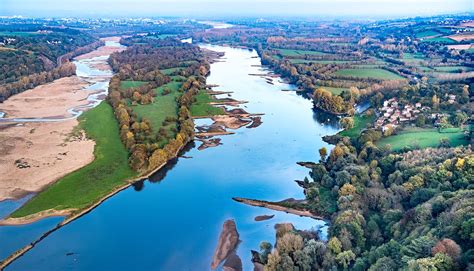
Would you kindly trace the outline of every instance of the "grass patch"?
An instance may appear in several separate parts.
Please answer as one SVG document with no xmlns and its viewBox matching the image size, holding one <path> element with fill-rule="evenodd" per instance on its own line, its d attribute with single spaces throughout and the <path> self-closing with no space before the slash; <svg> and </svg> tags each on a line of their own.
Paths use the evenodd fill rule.
<svg viewBox="0 0 474 271">
<path fill-rule="evenodd" d="M 225 113 L 223 109 L 224 108 L 214 106 L 209 104 L 211 102 L 215 102 L 216 100 L 214 97 L 205 91 L 204 90 L 200 90 L 200 92 L 196 95 L 195 96 L 196 101 L 192 104 L 190 109 L 191 115 L 196 117 L 199 116 L 204 116 L 221 115 Z"/>
<path fill-rule="evenodd" d="M 432 36 L 440 35 L 440 33 L 436 31 L 432 30 L 425 30 L 427 31 L 420 32 L 415 34 L 416 37 L 419 38 L 431 37 Z"/>
<path fill-rule="evenodd" d="M 143 81 L 138 81 L 124 80 L 126 81 L 121 81 L 121 85 L 120 86 L 122 89 L 126 89 L 136 87 L 138 87 L 147 83 Z"/>
<path fill-rule="evenodd" d="M 375 121 L 376 117 L 373 113 L 370 117 L 365 114 L 359 115 L 361 114 L 358 114 L 354 116 L 354 127 L 350 129 L 344 130 L 340 132 L 339 133 L 340 136 L 354 138 L 358 137 L 360 135 L 361 131 L 367 127 L 367 124 L 372 123 Z"/>
<path fill-rule="evenodd" d="M 167 75 L 171 75 L 173 73 L 182 69 L 184 68 L 179 67 L 176 67 L 172 68 L 164 69 L 160 70 L 163 74 Z"/>
<path fill-rule="evenodd" d="M 437 37 L 433 38 L 425 39 L 421 42 L 436 42 L 446 44 L 452 44 L 457 43 L 457 42 L 449 38 L 445 37 Z"/>
<path fill-rule="evenodd" d="M 459 128 L 452 128 L 446 129 L 441 132 L 434 128 L 409 128 L 411 129 L 406 129 L 396 135 L 390 136 L 382 139 L 377 142 L 377 146 L 381 147 L 388 144 L 392 147 L 392 150 L 397 151 L 407 148 L 419 147 L 421 148 L 434 147 L 438 146 L 442 138 L 448 138 L 451 146 L 467 145 L 468 141 L 465 136 L 463 130 Z"/>
<path fill-rule="evenodd" d="M 71 208 L 75 208 L 79 209 L 87 207 L 101 198 L 115 188 L 124 184 L 125 180 L 138 174 L 129 167 L 128 160 L 128 152 L 120 140 L 118 123 L 115 118 L 112 107 L 104 101 L 100 105 L 84 113 L 79 119 L 80 125 L 85 131 L 89 138 L 93 139 L 96 143 L 94 151 L 95 160 L 86 166 L 67 175 L 38 194 L 11 215 L 11 217 L 21 217 L 33 214 L 42 211 L 50 209 L 61 210 Z"/>
<path fill-rule="evenodd" d="M 414 62 L 418 62 L 427 60 L 428 59 L 421 54 L 405 53 L 404 52 L 403 57 L 401 60 L 408 63 Z"/>
<path fill-rule="evenodd" d="M 437 71 L 442 72 L 456 72 L 469 71 L 472 69 L 466 66 L 445 66 L 443 67 L 437 67 L 433 68 Z"/>
<path fill-rule="evenodd" d="M 339 70 L 335 73 L 336 75 L 345 76 L 349 76 L 361 78 L 370 78 L 379 79 L 390 80 L 403 79 L 403 77 L 399 76 L 399 75 L 389 71 L 388 70 L 380 69 L 374 68 L 376 69 L 343 69 Z"/>
<path fill-rule="evenodd" d="M 325 55 L 327 54 L 319 51 L 304 50 L 290 49 L 286 49 L 276 48 L 280 53 L 282 55 L 286 57 L 295 57 L 309 55 Z"/>
<path fill-rule="evenodd" d="M 139 118 L 147 118 L 150 122 L 154 137 L 162 127 L 167 131 L 170 138 L 174 138 L 175 134 L 172 130 L 177 128 L 177 124 L 173 122 L 165 126 L 163 126 L 163 122 L 166 117 L 178 117 L 178 105 L 177 98 L 182 94 L 178 91 L 181 86 L 181 82 L 171 82 L 155 89 L 156 96 L 153 103 L 142 105 L 139 104 L 131 107 L 134 113 L 136 113 Z M 169 88 L 170 92 L 169 94 L 163 96 L 162 93 L 165 88 Z M 164 139 L 163 141 L 158 144 L 163 147 L 168 141 Z"/>
</svg>

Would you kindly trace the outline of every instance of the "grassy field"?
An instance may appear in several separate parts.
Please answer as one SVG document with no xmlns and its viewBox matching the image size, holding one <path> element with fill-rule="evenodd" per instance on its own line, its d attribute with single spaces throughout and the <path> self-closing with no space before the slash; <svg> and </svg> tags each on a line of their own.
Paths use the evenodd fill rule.
<svg viewBox="0 0 474 271">
<path fill-rule="evenodd" d="M 434 38 L 425 39 L 421 42 L 439 42 L 445 44 L 452 44 L 457 42 L 449 38 L 443 37 L 436 37 Z"/>
<path fill-rule="evenodd" d="M 379 69 L 375 68 L 376 69 L 343 69 L 339 70 L 335 73 L 336 75 L 345 76 L 349 76 L 361 78 L 387 79 L 388 80 L 403 79 L 403 77 L 389 71 L 383 69 Z"/>
<path fill-rule="evenodd" d="M 166 75 L 169 75 L 173 73 L 182 69 L 184 68 L 178 67 L 173 67 L 175 68 L 162 69 L 161 72 Z"/>
<path fill-rule="evenodd" d="M 300 56 L 311 55 L 324 55 L 327 54 L 319 51 L 302 50 L 292 49 L 286 49 L 276 48 L 280 53 L 281 55 L 286 56 L 296 57 Z"/>
<path fill-rule="evenodd" d="M 71 208 L 84 208 L 103 197 L 116 187 L 123 185 L 125 180 L 137 175 L 129 166 L 128 161 L 128 153 L 121 141 L 119 135 L 119 128 L 112 109 L 110 105 L 103 101 L 99 106 L 84 113 L 80 118 L 80 125 L 86 132 L 89 138 L 93 139 L 96 143 L 94 151 L 95 159 L 92 163 L 80 169 L 65 176 L 42 192 L 38 194 L 11 215 L 13 217 L 22 217 L 42 211 L 50 209 L 54 209 L 59 210 Z"/>
<path fill-rule="evenodd" d="M 190 109 L 191 115 L 196 117 L 199 116 L 205 116 L 220 115 L 224 114 L 224 110 L 222 108 L 211 105 L 208 103 L 216 101 L 213 97 L 205 91 L 201 90 L 195 97 L 196 101 L 192 104 Z"/>
<path fill-rule="evenodd" d="M 401 60 L 405 62 L 410 63 L 425 61 L 428 59 L 426 58 L 421 54 L 404 53 L 403 58 L 399 60 Z"/>
<path fill-rule="evenodd" d="M 169 137 L 174 137 L 176 133 L 172 132 L 173 128 L 177 128 L 176 123 L 171 123 L 165 126 L 163 126 L 163 122 L 166 117 L 178 117 L 178 104 L 176 98 L 182 94 L 178 90 L 181 86 L 181 82 L 171 82 L 154 90 L 157 95 L 153 103 L 142 105 L 139 104 L 132 107 L 133 112 L 136 113 L 139 118 L 146 118 L 150 121 L 152 130 L 155 135 L 158 133 L 159 129 L 163 127 L 168 132 Z M 162 94 L 165 87 L 172 91 L 168 94 L 163 96 Z M 167 142 L 167 140 L 163 140 L 159 145 L 164 146 Z"/>
<path fill-rule="evenodd" d="M 365 115 L 359 115 L 359 114 L 354 116 L 354 127 L 350 129 L 339 132 L 340 137 L 341 136 L 355 138 L 360 135 L 361 131 L 367 127 L 367 124 L 372 123 L 375 121 L 376 116 L 374 115 L 368 116 L 364 114 Z"/>
<path fill-rule="evenodd" d="M 415 35 L 417 38 L 421 38 L 433 36 L 440 35 L 440 33 L 436 31 L 432 30 L 425 30 L 427 31 L 420 32 Z"/>
<path fill-rule="evenodd" d="M 136 81 L 124 80 L 126 81 L 121 81 L 121 83 L 120 87 L 124 89 L 134 87 L 138 87 L 144 84 L 146 84 L 146 82 L 142 81 Z"/>
<path fill-rule="evenodd" d="M 349 89 L 347 88 L 330 87 L 326 86 L 319 86 L 315 88 L 324 88 L 324 89 L 329 91 L 334 95 L 338 95 L 342 93 L 344 91 Z"/>
<path fill-rule="evenodd" d="M 410 128 L 403 131 L 395 135 L 384 138 L 377 142 L 377 146 L 383 146 L 389 144 L 392 148 L 392 150 L 397 151 L 401 150 L 405 147 L 411 148 L 415 146 L 419 146 L 420 148 L 435 147 L 439 146 L 441 138 L 448 138 L 451 146 L 465 145 L 469 143 L 466 139 L 462 130 L 458 128 L 453 128 L 447 129 L 441 132 L 434 128 L 423 129 L 421 128 Z"/>
</svg>

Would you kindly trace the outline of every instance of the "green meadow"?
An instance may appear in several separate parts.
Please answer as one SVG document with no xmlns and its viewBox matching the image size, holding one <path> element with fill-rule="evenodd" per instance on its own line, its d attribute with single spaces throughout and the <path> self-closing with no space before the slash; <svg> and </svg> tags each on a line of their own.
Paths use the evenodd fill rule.
<svg viewBox="0 0 474 271">
<path fill-rule="evenodd" d="M 404 78 L 392 72 L 383 69 L 375 68 L 368 68 L 366 69 L 343 69 L 339 70 L 335 73 L 336 75 L 345 76 L 349 76 L 361 78 L 372 78 L 376 79 L 391 80 L 402 79 Z"/>
</svg>

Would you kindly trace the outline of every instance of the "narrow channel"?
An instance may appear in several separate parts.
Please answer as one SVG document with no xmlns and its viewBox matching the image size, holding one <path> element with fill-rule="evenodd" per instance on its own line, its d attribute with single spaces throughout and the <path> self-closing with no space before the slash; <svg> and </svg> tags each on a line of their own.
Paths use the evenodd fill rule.
<svg viewBox="0 0 474 271">
<path fill-rule="evenodd" d="M 214 90 L 231 91 L 233 99 L 249 101 L 241 107 L 248 112 L 265 114 L 262 118 L 263 124 L 254 129 L 243 128 L 235 130 L 235 134 L 222 137 L 221 146 L 200 151 L 193 146 L 180 158 L 153 177 L 118 194 L 105 202 L 90 213 L 53 233 L 34 248 L 9 266 L 6 270 L 33 270 L 39 266 L 48 270 L 68 269 L 99 270 L 209 270 L 211 261 L 223 222 L 229 219 L 235 219 L 241 242 L 236 253 L 242 258 L 244 270 L 253 270 L 250 250 L 258 250 L 261 241 L 275 241 L 273 226 L 277 223 L 290 222 L 300 229 L 320 229 L 325 234 L 325 222 L 256 207 L 247 206 L 233 201 L 231 197 L 242 197 L 274 201 L 290 198 L 304 198 L 302 189 L 294 182 L 308 176 L 308 169 L 297 165 L 297 161 L 318 161 L 318 148 L 329 147 L 320 137 L 338 132 L 337 127 L 319 122 L 327 118 L 314 111 L 312 102 L 293 91 L 281 91 L 296 88 L 283 82 L 281 78 L 274 78 L 271 85 L 263 77 L 250 75 L 264 72 L 256 51 L 219 46 L 204 45 L 205 48 L 226 53 L 222 60 L 212 64 L 208 84 L 220 85 Z M 254 216 L 275 214 L 273 219 L 257 222 Z M 39 222 L 28 226 L 34 228 Z"/>
</svg>

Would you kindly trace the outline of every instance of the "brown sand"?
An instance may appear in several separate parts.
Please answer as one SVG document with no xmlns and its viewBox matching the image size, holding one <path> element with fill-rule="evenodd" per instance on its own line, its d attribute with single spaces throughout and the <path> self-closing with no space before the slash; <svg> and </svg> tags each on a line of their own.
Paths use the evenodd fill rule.
<svg viewBox="0 0 474 271">
<path fill-rule="evenodd" d="M 234 129 L 238 129 L 251 123 L 251 121 L 249 120 L 244 120 L 241 118 L 235 116 L 229 115 L 216 115 L 218 116 L 213 116 L 212 119 L 214 121 L 214 125 L 221 125 L 227 128 Z"/>
<path fill-rule="evenodd" d="M 0 124 L 0 127 L 7 127 L 4 129 L 0 129 L 0 174 L 2 177 L 0 183 L 0 200 L 13 199 L 23 196 L 28 193 L 39 191 L 49 184 L 69 173 L 80 168 L 93 161 L 94 157 L 93 152 L 95 141 L 87 140 L 82 132 L 78 132 L 75 136 L 71 136 L 71 132 L 78 122 L 76 119 L 71 120 L 51 123 L 24 123 L 11 126 L 6 123 Z"/>
<path fill-rule="evenodd" d="M 80 105 L 85 105 L 88 103 L 86 99 L 90 92 L 82 89 L 89 84 L 76 76 L 72 76 L 59 79 L 47 84 L 39 86 L 33 89 L 14 95 L 4 102 L 0 104 L 0 110 L 7 113 L 6 118 L 42 118 L 47 117 L 51 118 L 58 117 L 68 117 L 72 116 L 67 111 L 69 108 Z"/>
<path fill-rule="evenodd" d="M 211 269 L 216 269 L 222 261 L 226 260 L 236 249 L 239 242 L 239 235 L 234 220 L 228 220 L 224 222 L 224 223 L 218 242 L 213 258 L 211 265 Z"/>
<path fill-rule="evenodd" d="M 275 216 L 273 215 L 261 215 L 257 216 L 253 219 L 258 222 L 260 221 L 263 221 L 271 219 Z"/>
</svg>

